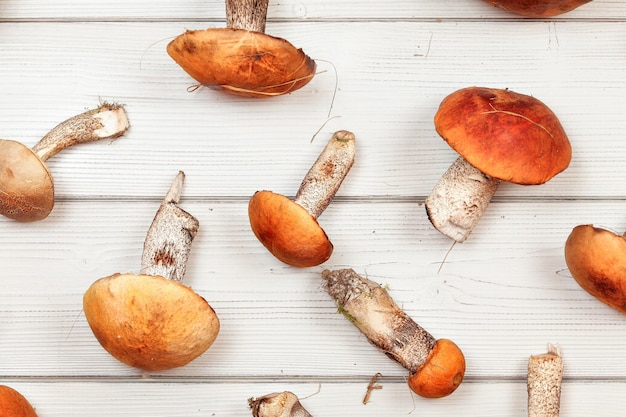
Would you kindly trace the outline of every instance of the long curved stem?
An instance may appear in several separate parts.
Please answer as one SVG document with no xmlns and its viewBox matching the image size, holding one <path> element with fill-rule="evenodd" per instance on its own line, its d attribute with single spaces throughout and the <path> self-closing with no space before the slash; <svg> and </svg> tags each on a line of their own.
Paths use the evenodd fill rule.
<svg viewBox="0 0 626 417">
<path fill-rule="evenodd" d="M 199 228 L 199 221 L 193 216 L 178 206 L 185 175 L 181 170 L 174 180 L 169 190 L 161 204 L 149 229 L 144 244 L 144 248 L 142 256 L 142 266 L 141 273 L 149 275 L 158 275 L 174 281 L 181 282 L 184 276 L 192 242 Z"/>
<path fill-rule="evenodd" d="M 97 108 L 72 117 L 57 125 L 36 144 L 31 149 L 39 156 L 42 161 L 45 161 L 59 152 L 71 146 L 82 143 L 86 143 L 109 138 L 116 138 L 123 135 L 128 129 L 130 125 L 124 107 L 118 104 L 104 103 Z"/>
<path fill-rule="evenodd" d="M 226 23 L 228 28 L 242 29 L 264 33 L 265 29 L 269 0 L 226 0 Z"/>
</svg>

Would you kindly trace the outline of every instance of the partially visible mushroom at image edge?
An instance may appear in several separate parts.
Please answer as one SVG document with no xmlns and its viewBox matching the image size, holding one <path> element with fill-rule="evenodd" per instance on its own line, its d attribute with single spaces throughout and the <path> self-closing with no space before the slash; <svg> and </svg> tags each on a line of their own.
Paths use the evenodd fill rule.
<svg viewBox="0 0 626 417">
<path fill-rule="evenodd" d="M 444 98 L 434 118 L 436 132 L 460 155 L 441 178 L 425 200 L 425 207 L 430 221 L 440 232 L 458 242 L 464 242 L 480 220 L 501 182 L 505 181 L 523 185 L 536 185 L 543 184 L 568 167 L 571 159 L 571 144 L 559 120 L 552 110 L 536 98 L 504 89 L 470 87 L 456 91 Z"/>
<path fill-rule="evenodd" d="M 257 191 L 250 200 L 248 210 L 251 229 L 257 238 L 276 258 L 289 265 L 297 267 L 307 267 L 319 265 L 329 259 L 333 251 L 333 245 L 317 220 L 331 202 L 354 162 L 355 154 L 355 137 L 352 132 L 341 130 L 334 133 L 326 146 L 304 178 L 293 201 L 287 197 L 270 191 Z"/>
<path fill-rule="evenodd" d="M 452 394 L 462 382 L 465 374 L 465 358 L 459 347 L 450 339 L 436 339 L 406 314 L 395 302 L 386 290 L 378 284 L 358 274 L 351 269 L 322 271 L 323 286 L 337 305 L 339 311 L 366 336 L 369 342 L 409 371 L 408 386 L 415 393 L 426 398 L 439 398 Z"/>
<path fill-rule="evenodd" d="M 535 18 L 544 18 L 557 16 L 571 11 L 593 0 L 483 0 L 504 10 L 518 14 L 526 17 Z"/>
<path fill-rule="evenodd" d="M 54 184 L 53 177 L 45 163 L 52 156 L 73 145 L 122 136 L 129 129 L 129 121 L 122 105 L 105 103 L 96 108 L 70 118 L 56 126 L 30 149 L 18 141 L 0 139 L 0 214 L 21 222 L 29 222 L 42 220 L 48 217 L 54 206 Z"/>
<path fill-rule="evenodd" d="M 28 400 L 19 392 L 13 388 L 5 385 L 0 385 L 0 417 L 37 417 L 37 413 Z"/>
<path fill-rule="evenodd" d="M 206 351 L 216 339 L 220 328 L 219 318 L 206 300 L 182 283 L 192 242 L 198 231 L 199 223 L 196 218 L 178 206 L 184 179 L 184 172 L 179 172 L 160 206 L 148 231 L 144 245 L 141 274 L 115 274 L 95 281 L 84 294 L 83 307 L 87 321 L 95 336 L 105 350 L 118 360 L 130 366 L 149 371 L 166 370 L 186 365 Z"/>
<path fill-rule="evenodd" d="M 301 50 L 284 39 L 264 34 L 269 0 L 226 0 L 226 28 L 211 28 L 204 30 L 187 30 L 168 44 L 167 51 L 171 58 L 193 78 L 201 84 L 232 94 L 249 97 L 271 97 L 290 93 L 303 87 L 315 76 L 316 63 Z"/>
<path fill-rule="evenodd" d="M 588 224 L 575 226 L 566 240 L 564 249 L 565 261 L 572 276 L 583 289 L 599 300 L 622 313 L 626 313 L 626 234 L 619 234 L 607 229 Z"/>
<path fill-rule="evenodd" d="M 289 391 L 284 391 L 282 392 L 274 393 L 255 398 L 250 398 L 248 402 L 251 409 L 253 417 L 312 417 L 310 413 L 304 408 L 295 394 Z"/>
<path fill-rule="evenodd" d="M 563 360 L 559 348 L 549 343 L 547 352 L 535 355 L 531 355 L 528 361 L 527 375 L 528 413 L 528 417 L 559 417 L 560 411 L 560 407 L 563 371 Z"/>
</svg>

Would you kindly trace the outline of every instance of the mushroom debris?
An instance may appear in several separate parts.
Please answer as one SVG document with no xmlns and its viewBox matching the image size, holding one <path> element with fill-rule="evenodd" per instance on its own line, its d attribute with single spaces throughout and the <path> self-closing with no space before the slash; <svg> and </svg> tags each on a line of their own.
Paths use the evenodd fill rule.
<svg viewBox="0 0 626 417">
<path fill-rule="evenodd" d="M 378 284 L 359 275 L 351 269 L 332 270 L 322 271 L 323 284 L 326 290 L 337 305 L 340 312 L 365 335 L 370 342 L 389 357 L 397 362 L 409 371 L 408 384 L 412 391 L 423 397 L 430 398 L 438 398 L 446 396 L 454 392 L 462 382 L 465 372 L 465 358 L 459 347 L 449 339 L 436 339 L 400 309 L 385 289 Z"/>
<path fill-rule="evenodd" d="M 558 417 L 560 412 L 560 403 L 563 369 L 563 362 L 560 350 L 555 346 L 549 343 L 547 352 L 537 355 L 532 355 L 528 361 L 527 382 L 528 404 L 528 417 Z"/>
<path fill-rule="evenodd" d="M 566 240 L 564 249 L 565 261 L 572 276 L 579 285 L 590 294 L 606 304 L 621 312 L 626 314 L 626 234 L 622 235 L 606 229 L 587 224 L 575 226 Z"/>
<path fill-rule="evenodd" d="M 311 417 L 311 414 L 303 407 L 298 398 L 294 393 L 285 390 L 284 392 L 268 394 L 264 396 L 256 398 L 252 398 L 248 400 L 250 408 L 251 408 L 253 417 Z"/>
<path fill-rule="evenodd" d="M 207 301 L 181 282 L 185 273 L 192 241 L 197 234 L 199 223 L 197 219 L 178 206 L 185 173 L 179 172 L 160 206 L 148 232 L 144 245 L 141 274 L 116 274 L 96 280 L 84 294 L 83 305 L 86 318 L 97 340 L 111 355 L 127 365 L 150 371 L 165 370 L 185 365 L 204 353 L 213 343 L 218 335 L 220 325 L 217 315 Z"/>
<path fill-rule="evenodd" d="M 352 132 L 341 130 L 334 133 L 326 146 L 303 180 L 294 200 L 270 191 L 257 191 L 250 200 L 248 211 L 251 228 L 257 238 L 276 258 L 289 265 L 299 267 L 307 267 L 319 265 L 329 259 L 334 247 L 317 220 L 331 202 L 354 162 L 355 154 L 355 137 Z"/>
<path fill-rule="evenodd" d="M 0 214 L 21 222 L 31 222 L 45 219 L 54 208 L 54 183 L 52 175 L 45 163 L 52 156 L 73 145 L 122 136 L 130 126 L 123 105 L 104 103 L 97 108 L 75 116 L 57 125 L 36 144 L 31 149 L 17 141 L 0 139 Z"/>
<path fill-rule="evenodd" d="M 512 12 L 526 17 L 537 18 L 544 18 L 551 17 L 563 14 L 575 9 L 582 5 L 590 2 L 592 0 L 483 0 L 504 10 Z"/>
<path fill-rule="evenodd" d="M 557 116 L 542 102 L 536 98 L 504 89 L 469 87 L 457 91 L 444 98 L 434 118 L 436 132 L 460 155 L 437 183 L 425 201 L 428 218 L 437 230 L 458 242 L 465 241 L 479 221 L 501 181 L 506 181 L 524 185 L 534 185 L 543 184 L 568 167 L 571 159 L 571 144 Z"/>
<path fill-rule="evenodd" d="M 315 76 L 316 63 L 302 51 L 284 39 L 264 34 L 269 0 L 226 0 L 226 28 L 211 28 L 204 30 L 187 30 L 168 44 L 167 51 L 171 58 L 199 83 L 231 94 L 249 97 L 269 97 L 290 93 L 303 87 Z"/>
<path fill-rule="evenodd" d="M 6 385 L 0 385 L 0 417 L 37 417 L 37 414 L 32 406 L 26 398 L 18 391 Z"/>
</svg>

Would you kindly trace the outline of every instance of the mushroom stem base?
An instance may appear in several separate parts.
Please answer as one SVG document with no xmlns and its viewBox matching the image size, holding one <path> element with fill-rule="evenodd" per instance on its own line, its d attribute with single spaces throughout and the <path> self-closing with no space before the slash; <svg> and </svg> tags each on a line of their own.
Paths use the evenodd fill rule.
<svg viewBox="0 0 626 417">
<path fill-rule="evenodd" d="M 528 417 L 558 417 L 560 412 L 560 401 L 563 367 L 563 362 L 559 350 L 554 345 L 548 345 L 548 352 L 538 355 L 534 355 L 529 358 L 528 365 L 527 387 L 528 393 Z"/>
</svg>

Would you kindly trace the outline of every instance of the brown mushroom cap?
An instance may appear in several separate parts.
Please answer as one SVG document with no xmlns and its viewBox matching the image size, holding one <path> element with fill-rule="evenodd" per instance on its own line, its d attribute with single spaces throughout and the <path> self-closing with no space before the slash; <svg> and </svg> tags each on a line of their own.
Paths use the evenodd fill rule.
<svg viewBox="0 0 626 417">
<path fill-rule="evenodd" d="M 14 389 L 5 385 L 0 385 L 0 417 L 37 417 L 35 410 L 24 396 Z"/>
<path fill-rule="evenodd" d="M 596 298 L 621 312 L 626 314 L 626 238 L 611 231 L 589 225 L 579 225 L 573 229 L 566 241 L 564 250 L 566 263 L 572 276 L 581 287 Z"/>
<path fill-rule="evenodd" d="M 251 228 L 258 239 L 273 255 L 286 264 L 298 267 L 306 267 L 319 265 L 329 259 L 333 250 L 333 246 L 326 234 L 315 218 L 308 213 L 304 208 L 286 197 L 269 191 L 260 191 L 255 193 L 250 200 L 248 209 Z"/>
<path fill-rule="evenodd" d="M 428 398 L 440 398 L 449 395 L 455 391 L 463 380 L 466 367 L 464 355 L 461 350 L 455 343 L 448 339 L 438 339 L 435 345 L 431 350 L 424 364 L 414 372 L 409 375 L 408 384 L 411 390 L 423 397 Z"/>
<path fill-rule="evenodd" d="M 184 285 L 160 276 L 123 274 L 116 274 L 98 280 L 91 285 L 84 295 L 83 305 L 86 318 L 94 334 L 103 347 L 113 356 L 127 365 L 150 371 L 165 370 L 185 365 L 205 352 L 216 339 L 220 327 L 218 317 L 206 300 Z"/>
<path fill-rule="evenodd" d="M 232 28 L 212 28 L 204 30 L 189 30 L 180 35 L 168 44 L 167 52 L 187 73 L 201 84 L 211 86 L 232 94 L 250 97 L 267 97 L 290 93 L 306 85 L 314 77 L 316 65 L 313 60 L 286 40 L 258 32 Z"/>
<path fill-rule="evenodd" d="M 54 185 L 52 176 L 45 164 L 31 149 L 19 142 L 8 140 L 0 140 L 0 214 L 18 221 L 27 222 L 41 220 L 47 217 L 54 207 Z"/>
<path fill-rule="evenodd" d="M 434 118 L 436 130 L 445 141 L 471 164 L 484 173 L 500 180 L 529 185 L 544 183 L 560 172 L 567 168 L 571 159 L 571 147 L 567 136 L 556 115 L 543 103 L 535 98 L 508 90 L 474 87 L 469 87 L 454 92 L 443 100 Z"/>
<path fill-rule="evenodd" d="M 563 14 L 591 1 L 592 0 L 483 0 L 508 11 L 516 13 L 526 17 L 539 18 L 551 17 Z"/>
</svg>

